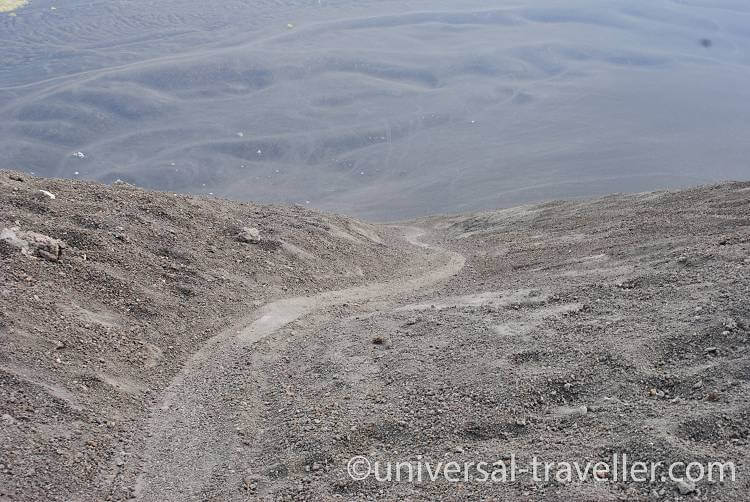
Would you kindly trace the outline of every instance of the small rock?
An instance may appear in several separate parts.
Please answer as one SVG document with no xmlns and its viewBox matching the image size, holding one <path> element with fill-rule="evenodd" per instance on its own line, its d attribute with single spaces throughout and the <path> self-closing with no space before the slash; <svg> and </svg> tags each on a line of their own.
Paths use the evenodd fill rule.
<svg viewBox="0 0 750 502">
<path fill-rule="evenodd" d="M 16 423 L 16 421 L 11 415 L 6 413 L 7 414 L 3 414 L 1 418 L 4 423 L 8 425 L 12 425 Z"/>
<path fill-rule="evenodd" d="M 706 400 L 712 402 L 716 402 L 720 400 L 720 396 L 718 392 L 717 392 L 711 391 L 713 392 L 709 392 L 706 396 Z"/>
<path fill-rule="evenodd" d="M 675 484 L 677 489 L 681 495 L 687 495 L 696 491 L 696 486 L 694 483 L 684 480 L 680 479 L 675 481 Z"/>
<path fill-rule="evenodd" d="M 260 232 L 257 228 L 249 227 L 244 227 L 237 236 L 237 240 L 241 242 L 248 243 L 257 243 L 261 240 L 260 236 Z"/>
<path fill-rule="evenodd" d="M 129 237 L 124 233 L 118 232 L 113 232 L 115 233 L 111 233 L 114 238 L 121 241 L 126 243 L 130 243 L 131 241 Z"/>
<path fill-rule="evenodd" d="M 723 324 L 726 329 L 726 330 L 731 331 L 738 329 L 738 324 L 735 320 L 731 319 L 727 319 Z"/>
<path fill-rule="evenodd" d="M 17 174 L 10 174 L 9 177 L 9 179 L 14 181 L 21 182 L 25 182 L 25 179 L 21 176 Z"/>
<path fill-rule="evenodd" d="M 59 261 L 66 246 L 62 241 L 39 233 L 28 231 L 22 231 L 15 227 L 10 228 L 4 228 L 0 233 L 0 240 L 3 240 L 15 247 L 20 249 L 21 253 L 27 256 L 37 256 L 50 261 Z"/>
<path fill-rule="evenodd" d="M 260 477 L 250 474 L 243 478 L 243 485 L 246 490 L 251 491 L 255 491 L 260 480 Z"/>
<path fill-rule="evenodd" d="M 418 316 L 416 317 L 410 318 L 405 324 L 404 322 L 404 326 L 411 326 L 416 324 L 422 321 L 422 317 Z"/>
<path fill-rule="evenodd" d="M 575 417 L 588 414 L 587 413 L 592 410 L 584 404 L 583 406 L 559 406 L 549 411 L 555 416 L 561 418 L 564 417 Z"/>
<path fill-rule="evenodd" d="M 704 353 L 709 354 L 713 354 L 717 353 L 717 347 L 715 347 L 711 346 L 713 347 L 708 347 L 704 349 Z"/>
</svg>

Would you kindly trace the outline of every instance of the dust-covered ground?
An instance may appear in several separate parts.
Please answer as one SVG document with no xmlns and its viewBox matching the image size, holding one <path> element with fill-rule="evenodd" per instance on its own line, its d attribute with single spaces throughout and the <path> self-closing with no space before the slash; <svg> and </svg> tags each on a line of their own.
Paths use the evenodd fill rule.
<svg viewBox="0 0 750 502">
<path fill-rule="evenodd" d="M 747 177 L 750 148 L 742 136 L 750 109 L 750 10 L 744 0 L 517 0 L 222 0 L 131 0 L 114 2 L 35 0 L 0 17 L 0 168 L 19 169 L 39 175 L 110 182 L 119 178 L 143 187 L 276 203 L 300 203 L 378 221 L 504 207 L 545 200 L 667 188 Z"/>
<path fill-rule="evenodd" d="M 241 322 L 272 300 L 368 283 L 415 266 L 389 229 L 380 229 L 346 218 L 293 207 L 275 207 L 144 191 L 126 184 L 105 185 L 35 178 L 18 172 L 0 171 L 0 352 L 0 400 L 2 440 L 0 459 L 0 500 L 92 500 L 106 497 L 123 465 L 142 449 L 145 415 L 161 391 L 205 342 L 233 323 Z M 27 257 L 6 238 L 6 231 L 39 233 L 66 243 L 58 262 L 40 258 L 29 248 Z M 237 238 L 243 226 L 260 230 L 259 242 L 242 242 Z"/>
<path fill-rule="evenodd" d="M 29 177 L 17 172 L 0 172 L 3 233 L 0 245 L 0 498 L 4 500 L 747 500 L 750 182 L 702 187 L 678 192 L 615 195 L 581 202 L 560 201 L 484 213 L 436 217 L 384 227 L 294 207 L 282 208 L 144 191 L 125 184 L 109 186 Z M 387 478 L 387 461 L 422 465 L 422 482 L 392 466 L 389 480 L 356 480 L 346 471 L 350 458 L 362 454 Z M 684 477 L 685 463 L 732 462 L 736 478 L 675 482 L 665 470 L 671 463 L 684 462 L 673 470 L 674 478 Z M 662 462 L 652 483 L 628 479 L 585 462 Z M 531 462 L 575 462 L 585 472 L 532 479 Z M 60 240 L 66 245 L 61 254 L 29 245 L 23 255 L 17 240 L 32 231 Z M 517 471 L 484 482 L 476 464 L 514 461 Z M 444 477 L 446 462 L 474 463 L 452 483 Z"/>
<path fill-rule="evenodd" d="M 237 414 L 236 443 L 239 451 L 226 469 L 243 473 L 231 483 L 211 486 L 202 496 L 219 500 L 509 500 L 586 501 L 625 500 L 747 500 L 749 419 L 747 347 L 750 342 L 748 299 L 750 255 L 750 183 L 700 188 L 681 192 L 614 196 L 583 202 L 555 202 L 488 213 L 436 218 L 418 222 L 429 229 L 432 244 L 464 255 L 467 264 L 452 278 L 419 291 L 368 304 L 346 305 L 309 315 L 268 336 L 245 361 L 253 370 L 251 382 L 236 399 L 258 404 Z M 380 476 L 396 478 L 395 462 L 430 465 L 434 472 L 447 462 L 515 462 L 518 469 L 529 469 L 534 456 L 541 462 L 578 462 L 580 468 L 603 460 L 614 470 L 614 457 L 660 465 L 653 482 L 623 481 L 623 474 L 590 469 L 585 481 L 556 479 L 557 466 L 546 481 L 534 481 L 529 473 L 516 472 L 516 481 L 482 482 L 477 468 L 469 468 L 470 480 L 451 484 L 440 473 L 435 481 L 409 482 L 407 468 L 401 470 L 402 481 L 352 480 L 347 470 L 348 461 L 358 454 L 380 464 Z M 712 482 L 681 483 L 670 478 L 667 468 L 675 462 L 674 478 L 682 478 L 689 463 L 734 462 L 737 479 L 720 483 L 716 466 Z"/>
</svg>

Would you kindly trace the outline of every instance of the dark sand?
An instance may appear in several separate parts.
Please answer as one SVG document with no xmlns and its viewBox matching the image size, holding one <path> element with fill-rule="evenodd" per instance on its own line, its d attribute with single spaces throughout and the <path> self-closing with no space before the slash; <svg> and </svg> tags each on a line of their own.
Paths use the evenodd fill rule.
<svg viewBox="0 0 750 502">
<path fill-rule="evenodd" d="M 563 9 L 558 2 L 301 0 L 223 1 L 219 4 L 194 0 L 99 2 L 38 0 L 0 19 L 0 167 L 57 176 L 111 181 L 118 178 L 151 188 L 216 194 L 234 199 L 300 203 L 377 220 L 397 219 L 434 213 L 505 207 L 525 202 L 690 185 L 708 181 L 747 178 L 750 143 L 744 140 L 750 108 L 749 7 L 739 0 L 568 2 Z"/>
</svg>

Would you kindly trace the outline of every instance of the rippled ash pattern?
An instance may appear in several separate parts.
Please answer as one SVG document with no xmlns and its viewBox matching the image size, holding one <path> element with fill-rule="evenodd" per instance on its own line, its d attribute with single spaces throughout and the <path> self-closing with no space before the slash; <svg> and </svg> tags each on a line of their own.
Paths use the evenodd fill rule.
<svg viewBox="0 0 750 502">
<path fill-rule="evenodd" d="M 0 39 L 4 45 L 0 72 L 0 167 L 19 168 L 47 175 L 113 180 L 119 178 L 156 188 L 207 193 L 242 199 L 307 204 L 379 220 L 512 205 L 538 200 L 691 185 L 714 180 L 750 178 L 750 144 L 745 137 L 750 110 L 750 8 L 744 0 L 573 0 L 561 7 L 557 1 L 442 0 L 227 0 L 220 3 L 189 0 L 98 2 L 71 0 L 62 4 L 36 0 L 12 17 L 0 17 Z"/>
</svg>

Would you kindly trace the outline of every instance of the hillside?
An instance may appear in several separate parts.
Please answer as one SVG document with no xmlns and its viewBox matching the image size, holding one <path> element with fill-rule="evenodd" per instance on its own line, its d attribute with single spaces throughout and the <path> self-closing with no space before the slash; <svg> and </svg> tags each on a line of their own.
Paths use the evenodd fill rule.
<svg viewBox="0 0 750 502">
<path fill-rule="evenodd" d="M 18 172 L 0 171 L 0 230 L 33 231 L 66 243 L 59 262 L 25 255 L 4 240 L 0 240 L 0 398 L 5 436 L 0 474 L 0 495 L 12 496 L 22 492 L 25 500 L 69 500 L 72 495 L 90 493 L 91 488 L 109 482 L 108 462 L 130 448 L 149 406 L 189 357 L 210 338 L 237 321 L 251 317 L 270 300 L 373 282 L 414 266 L 391 231 L 343 217 L 310 211 L 299 207 L 274 207 L 145 191 L 126 184 L 104 185 L 36 178 Z M 260 242 L 241 242 L 237 237 L 243 227 L 253 227 L 260 231 Z"/>
<path fill-rule="evenodd" d="M 750 309 L 750 183 L 730 183 L 678 191 L 609 196 L 585 201 L 557 201 L 489 212 L 433 217 L 396 225 L 376 225 L 296 207 L 269 206 L 147 191 L 122 183 L 107 185 L 39 178 L 0 170 L 0 386 L 3 443 L 0 471 L 0 500 L 478 500 L 745 500 L 750 484 L 746 473 L 750 427 Z M 602 478 L 583 482 L 399 482 L 355 481 L 347 475 L 347 461 L 356 454 L 382 461 L 493 461 L 514 455 L 521 464 L 534 455 L 553 461 L 605 460 L 617 452 L 643 462 L 734 461 L 739 474 L 735 482 L 680 484 L 668 479 L 647 483 Z M 35 232 L 64 243 L 61 253 L 55 242 L 23 232 Z"/>
</svg>

